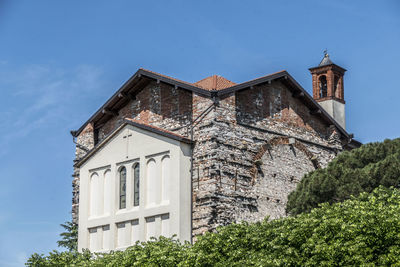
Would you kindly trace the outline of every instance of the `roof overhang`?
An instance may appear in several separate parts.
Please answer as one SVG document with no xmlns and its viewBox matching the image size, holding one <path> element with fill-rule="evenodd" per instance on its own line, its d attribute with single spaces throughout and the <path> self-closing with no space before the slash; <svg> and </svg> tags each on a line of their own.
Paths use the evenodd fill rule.
<svg viewBox="0 0 400 267">
<path fill-rule="evenodd" d="M 131 78 L 122 85 L 120 89 L 116 92 L 93 114 L 79 129 L 75 131 L 71 131 L 71 134 L 75 137 L 79 135 L 84 129 L 88 124 L 94 122 L 102 124 L 102 122 L 114 114 L 116 114 L 121 107 L 127 102 L 131 99 L 134 99 L 136 94 L 142 89 L 146 86 L 152 81 L 156 81 L 158 83 L 162 83 L 170 85 L 197 93 L 206 96 L 210 97 L 213 95 L 211 91 L 200 88 L 188 83 L 163 75 L 156 73 L 143 69 L 139 69 Z"/>
<path fill-rule="evenodd" d="M 322 66 L 318 66 L 310 68 L 309 69 L 310 72 L 313 72 L 318 70 L 319 69 L 333 68 L 338 70 L 343 73 L 347 71 L 347 70 L 333 63 L 325 65 Z"/>
<path fill-rule="evenodd" d="M 197 93 L 207 97 L 221 97 L 240 90 L 251 89 L 255 86 L 278 80 L 285 84 L 292 92 L 293 96 L 297 97 L 303 101 L 309 108 L 312 113 L 318 115 L 329 124 L 335 126 L 345 139 L 351 140 L 352 136 L 334 120 L 292 76 L 285 70 L 242 83 L 220 90 L 208 90 L 197 87 L 192 84 L 163 75 L 143 69 L 139 69 L 107 102 L 94 114 L 76 131 L 71 131 L 71 134 L 75 137 L 81 133 L 88 123 L 94 122 L 100 125 L 95 128 L 102 126 L 102 121 L 107 120 L 107 116 L 111 116 L 130 99 L 134 98 L 137 93 L 152 81 L 156 81 L 158 83 L 163 83 Z"/>
<path fill-rule="evenodd" d="M 252 87 L 266 83 L 270 83 L 275 80 L 279 80 L 283 83 L 292 91 L 292 95 L 297 97 L 301 99 L 309 108 L 312 113 L 319 115 L 328 123 L 334 125 L 338 129 L 340 133 L 348 139 L 351 138 L 344 128 L 339 125 L 307 92 L 287 71 L 281 71 L 276 73 L 243 83 L 239 84 L 223 90 L 218 91 L 218 96 L 225 95 L 234 92 L 246 89 L 252 89 Z"/>
</svg>

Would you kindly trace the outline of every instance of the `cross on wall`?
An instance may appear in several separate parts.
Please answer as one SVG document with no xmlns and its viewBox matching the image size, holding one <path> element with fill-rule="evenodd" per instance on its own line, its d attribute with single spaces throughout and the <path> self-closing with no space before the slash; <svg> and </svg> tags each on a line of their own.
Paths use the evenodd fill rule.
<svg viewBox="0 0 400 267">
<path fill-rule="evenodd" d="M 126 158 L 128 158 L 129 152 L 129 137 L 132 137 L 132 133 L 128 130 L 126 135 L 123 136 L 124 139 L 126 139 Z"/>
</svg>

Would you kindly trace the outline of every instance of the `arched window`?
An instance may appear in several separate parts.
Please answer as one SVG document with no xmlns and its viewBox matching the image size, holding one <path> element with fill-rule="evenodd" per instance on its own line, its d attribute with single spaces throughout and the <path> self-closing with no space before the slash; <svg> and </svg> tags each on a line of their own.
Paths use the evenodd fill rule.
<svg viewBox="0 0 400 267">
<path fill-rule="evenodd" d="M 126 168 L 124 167 L 122 167 L 119 172 L 119 209 L 125 209 L 126 207 Z"/>
<path fill-rule="evenodd" d="M 150 159 L 147 163 L 146 191 L 146 205 L 150 205 L 158 203 L 157 202 L 157 186 L 158 188 L 157 179 L 157 174 L 156 163 L 154 159 Z"/>
<path fill-rule="evenodd" d="M 161 164 L 162 174 L 162 191 L 161 189 L 162 193 L 161 196 L 162 202 L 169 202 L 170 194 L 170 158 L 169 156 L 165 156 L 162 160 Z"/>
<path fill-rule="evenodd" d="M 112 171 L 108 170 L 104 173 L 104 191 L 103 206 L 104 210 L 103 213 L 106 214 L 110 214 L 111 212 L 112 199 L 111 188 L 111 182 L 112 184 L 111 177 L 111 172 Z"/>
<path fill-rule="evenodd" d="M 139 163 L 138 163 L 134 165 L 133 171 L 134 175 L 133 180 L 133 205 L 135 206 L 139 206 L 139 193 L 140 175 L 140 167 Z"/>
<path fill-rule="evenodd" d="M 90 193 L 89 214 L 92 216 L 96 216 L 100 215 L 100 203 L 99 199 L 100 189 L 100 178 L 98 174 L 97 173 L 93 173 L 90 178 L 90 190 L 89 195 Z"/>
<path fill-rule="evenodd" d="M 327 80 L 325 75 L 321 75 L 323 76 L 320 76 L 319 81 L 320 97 L 321 98 L 327 97 Z"/>
<path fill-rule="evenodd" d="M 338 94 L 337 88 L 338 90 L 339 78 L 339 77 L 335 75 L 334 78 L 334 89 L 333 96 L 338 97 L 337 92 Z"/>
</svg>

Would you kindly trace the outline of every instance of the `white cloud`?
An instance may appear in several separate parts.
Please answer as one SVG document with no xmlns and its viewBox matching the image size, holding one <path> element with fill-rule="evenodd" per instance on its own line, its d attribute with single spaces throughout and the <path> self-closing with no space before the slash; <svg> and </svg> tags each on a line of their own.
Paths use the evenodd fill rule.
<svg viewBox="0 0 400 267">
<path fill-rule="evenodd" d="M 102 83 L 102 70 L 96 66 L 88 65 L 81 65 L 69 70 L 59 69 L 44 65 L 30 65 L 16 71 L 11 71 L 0 63 L 0 87 L 6 89 L 2 91 L 3 97 L 7 100 L 6 105 L 2 104 L 0 127 L 0 146 L 4 147 L 9 141 L 24 137 L 41 127 L 53 125 L 69 119 L 68 115 L 75 112 L 77 102 L 83 101 L 100 87 Z M 5 153 L 3 148 L 2 154 Z M 6 111 L 3 107 L 7 107 Z"/>
</svg>

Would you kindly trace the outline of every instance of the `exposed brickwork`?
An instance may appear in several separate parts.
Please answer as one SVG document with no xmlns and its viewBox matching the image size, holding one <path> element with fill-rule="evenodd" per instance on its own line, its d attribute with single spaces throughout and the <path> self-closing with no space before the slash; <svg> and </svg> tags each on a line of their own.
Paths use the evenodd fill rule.
<svg viewBox="0 0 400 267">
<path fill-rule="evenodd" d="M 313 94 L 313 98 L 318 102 L 323 101 L 330 99 L 334 99 L 340 102 L 345 103 L 344 98 L 344 86 L 343 77 L 346 70 L 339 67 L 334 64 L 331 65 L 318 67 L 309 69 L 312 75 Z M 320 97 L 320 77 L 325 76 L 327 83 L 327 97 Z"/>
<path fill-rule="evenodd" d="M 327 134 L 327 125 L 315 116 L 311 115 L 309 109 L 299 99 L 292 97 L 291 93 L 284 85 L 278 82 L 255 87 L 251 89 L 244 90 L 237 93 L 236 104 L 238 112 L 237 122 L 257 126 L 271 130 L 275 129 L 281 131 L 286 134 L 300 136 L 307 140 L 324 142 Z"/>
<path fill-rule="evenodd" d="M 335 157 L 337 146 L 337 133 L 316 116 L 311 115 L 309 110 L 298 99 L 294 98 L 287 88 L 279 82 L 273 82 L 234 93 L 222 99 L 217 107 L 210 113 L 212 117 L 200 124 L 196 131 L 197 145 L 194 152 L 194 175 L 193 179 L 194 197 L 193 231 L 194 236 L 213 229 L 218 226 L 228 224 L 234 221 L 247 220 L 254 221 L 259 220 L 267 216 L 274 218 L 284 216 L 288 193 L 292 191 L 304 174 L 316 168 L 324 166 Z M 206 98 L 195 97 L 195 106 L 200 106 L 201 99 L 204 102 L 201 106 L 204 110 L 211 101 Z M 293 144 L 289 144 L 289 137 L 293 137 Z"/>
<path fill-rule="evenodd" d="M 222 225 L 241 220 L 256 221 L 268 216 L 274 219 L 285 215 L 285 208 L 288 193 L 292 191 L 305 173 L 317 168 L 326 166 L 343 148 L 341 137 L 335 126 L 328 124 L 317 115 L 313 115 L 300 99 L 293 96 L 291 91 L 281 82 L 275 81 L 228 94 L 217 99 L 216 105 L 210 97 L 153 81 L 136 94 L 136 100 L 129 101 L 119 112 L 118 116 L 114 116 L 98 129 L 100 140 L 117 128 L 126 117 L 148 124 L 172 131 L 190 138 L 189 124 L 200 116 L 204 116 L 193 129 L 193 138 L 196 142 L 193 152 L 193 235 L 198 235 Z M 80 134 L 77 140 L 81 145 L 93 147 L 93 126 Z M 73 216 L 77 218 L 78 199 L 73 198 Z M 79 189 L 79 170 L 76 170 L 76 177 L 77 193 Z M 212 86 L 212 79 L 203 82 Z"/>
<path fill-rule="evenodd" d="M 157 84 L 153 82 L 137 94 L 136 99 L 128 102 L 119 112 L 118 116 L 116 116 L 107 121 L 99 130 L 99 141 L 103 140 L 106 136 L 119 127 L 125 118 L 133 118 L 144 123 L 150 124 L 164 128 L 168 130 L 176 128 L 190 123 L 192 115 L 192 93 L 185 90 L 179 90 L 173 87 L 162 84 Z"/>
</svg>

